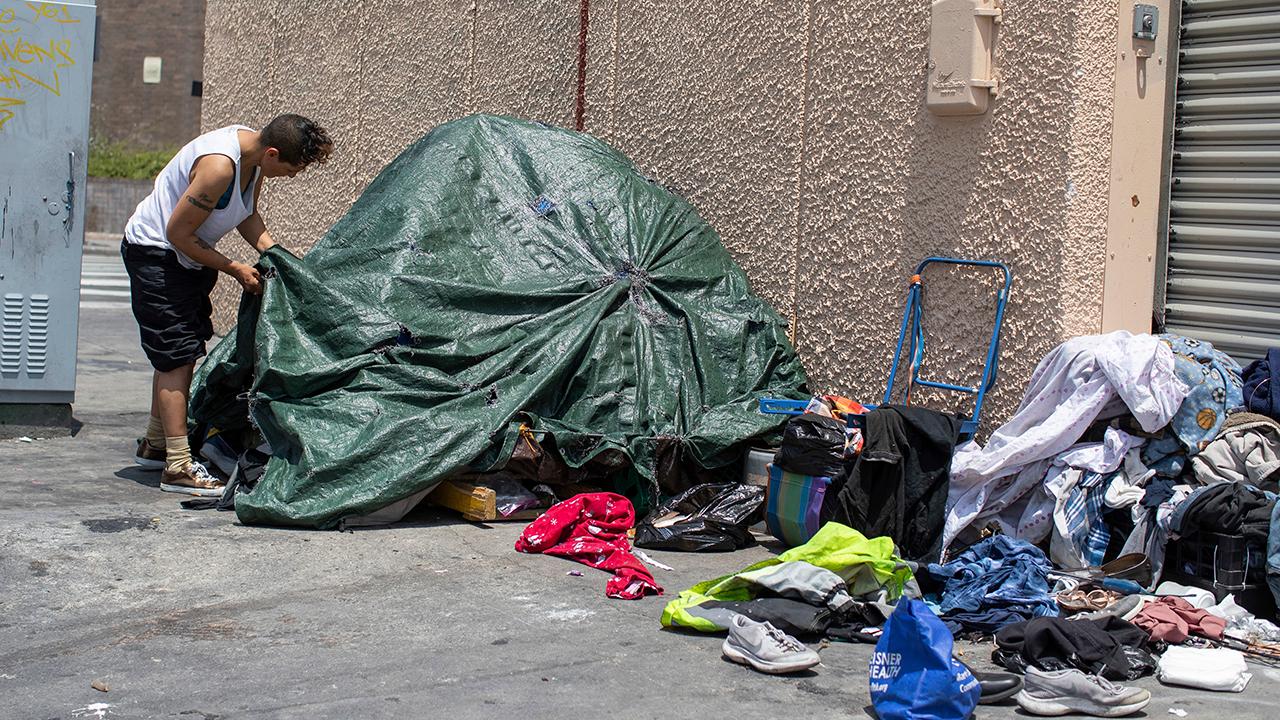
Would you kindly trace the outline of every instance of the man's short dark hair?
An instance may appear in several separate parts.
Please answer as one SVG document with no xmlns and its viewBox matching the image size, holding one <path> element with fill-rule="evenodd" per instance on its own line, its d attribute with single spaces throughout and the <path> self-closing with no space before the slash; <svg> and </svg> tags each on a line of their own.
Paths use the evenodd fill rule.
<svg viewBox="0 0 1280 720">
<path fill-rule="evenodd" d="M 325 163 L 332 149 L 333 143 L 326 130 L 306 117 L 295 114 L 282 114 L 270 121 L 261 131 L 261 141 L 264 146 L 278 149 L 281 160 L 294 165 L 310 165 L 314 163 Z"/>
</svg>

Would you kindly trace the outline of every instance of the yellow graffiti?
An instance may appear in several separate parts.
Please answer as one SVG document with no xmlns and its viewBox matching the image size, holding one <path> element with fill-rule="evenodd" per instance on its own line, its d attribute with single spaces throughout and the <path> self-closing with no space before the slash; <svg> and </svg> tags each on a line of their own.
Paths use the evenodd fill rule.
<svg viewBox="0 0 1280 720">
<path fill-rule="evenodd" d="M 60 24 L 75 24 L 80 22 L 79 19 L 71 17 L 66 6 L 60 4 L 44 2 L 25 2 L 26 6 L 34 12 L 37 20 L 44 19 L 48 19 Z"/>
<path fill-rule="evenodd" d="M 69 67 L 75 63 L 70 54 L 71 44 L 70 40 L 49 40 L 46 46 L 32 44 L 21 38 L 16 38 L 12 46 L 6 39 L 0 39 L 0 61 L 9 62 L 15 62 L 26 65 L 34 63 L 58 62 L 58 67 Z"/>
<path fill-rule="evenodd" d="M 24 2 L 25 6 L 31 11 L 31 15 L 19 18 L 13 7 L 0 8 L 0 52 L 0 91 L 9 97 L 0 96 L 0 130 L 21 111 L 20 107 L 28 104 L 33 94 L 47 93 L 55 97 L 61 97 L 62 92 L 60 71 L 78 65 L 73 53 L 73 41 L 66 38 L 43 39 L 32 43 L 19 34 L 22 25 L 36 25 L 42 23 L 72 24 L 81 22 L 69 13 L 67 6 L 48 2 Z M 49 32 L 61 33 L 50 28 Z"/>
<path fill-rule="evenodd" d="M 25 101 L 14 98 L 0 97 L 0 129 L 3 129 L 4 125 L 16 114 L 14 110 L 8 109 L 17 106 L 24 105 Z"/>
<path fill-rule="evenodd" d="M 53 77 L 53 86 L 16 68 L 10 67 L 7 74 L 0 72 L 0 85 L 20 90 L 23 86 L 20 79 L 24 79 L 56 96 L 61 96 L 60 87 L 60 77 L 55 70 Z"/>
</svg>

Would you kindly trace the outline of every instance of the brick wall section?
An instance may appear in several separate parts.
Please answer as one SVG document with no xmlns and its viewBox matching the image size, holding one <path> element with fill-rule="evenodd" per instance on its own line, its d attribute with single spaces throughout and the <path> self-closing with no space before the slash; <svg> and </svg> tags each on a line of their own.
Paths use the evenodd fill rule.
<svg viewBox="0 0 1280 720">
<path fill-rule="evenodd" d="M 192 96 L 192 82 L 203 78 L 205 0 L 98 0 L 98 46 L 94 65 L 91 110 L 91 132 L 94 139 L 125 142 L 142 149 L 178 148 L 200 133 L 201 98 Z M 162 81 L 158 84 L 142 83 L 143 59 L 148 56 L 162 57 Z"/>
<path fill-rule="evenodd" d="M 148 180 L 133 180 L 98 178 L 89 177 L 87 185 L 87 201 L 85 223 L 87 232 L 98 232 L 122 235 L 126 223 L 131 216 L 139 202 L 148 195 L 153 187 L 153 182 Z"/>
</svg>

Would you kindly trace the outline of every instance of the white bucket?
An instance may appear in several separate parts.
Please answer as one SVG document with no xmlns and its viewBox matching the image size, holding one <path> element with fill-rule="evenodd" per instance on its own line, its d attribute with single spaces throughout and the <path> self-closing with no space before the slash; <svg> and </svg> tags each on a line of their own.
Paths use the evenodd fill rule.
<svg viewBox="0 0 1280 720">
<path fill-rule="evenodd" d="M 767 490 L 769 482 L 768 466 L 773 460 L 776 450 L 763 448 L 751 448 L 744 458 L 742 484 L 756 485 L 765 488 L 767 501 Z M 766 523 L 762 520 L 749 529 L 759 533 L 767 533 Z"/>
</svg>

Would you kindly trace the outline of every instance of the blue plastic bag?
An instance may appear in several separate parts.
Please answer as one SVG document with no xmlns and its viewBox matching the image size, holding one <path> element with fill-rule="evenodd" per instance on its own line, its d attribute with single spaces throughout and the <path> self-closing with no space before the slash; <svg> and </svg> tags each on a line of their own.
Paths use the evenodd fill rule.
<svg viewBox="0 0 1280 720">
<path fill-rule="evenodd" d="M 953 636 L 941 621 L 921 600 L 903 598 L 891 615 L 877 644 L 869 666 L 870 696 L 880 720 L 964 720 L 970 717 L 977 705 L 981 690 L 978 682 L 966 667 L 953 658 Z"/>
</svg>

